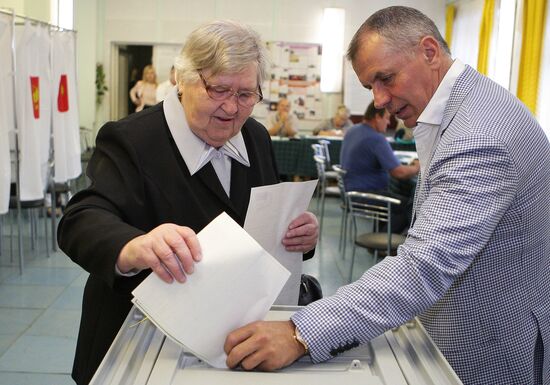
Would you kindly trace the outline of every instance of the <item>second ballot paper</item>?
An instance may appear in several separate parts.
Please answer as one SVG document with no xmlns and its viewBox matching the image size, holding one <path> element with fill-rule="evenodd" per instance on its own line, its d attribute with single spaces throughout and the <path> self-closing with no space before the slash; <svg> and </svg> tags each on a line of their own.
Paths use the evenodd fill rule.
<svg viewBox="0 0 550 385">
<path fill-rule="evenodd" d="M 291 273 L 260 246 L 250 235 L 225 213 L 222 213 L 203 229 L 198 235 L 203 257 L 185 283 L 166 283 L 152 272 L 133 292 L 133 303 L 167 336 L 209 364 L 217 368 L 226 368 L 226 355 L 223 349 L 226 336 L 233 330 L 254 321 L 263 319 L 274 302 Z"/>
</svg>

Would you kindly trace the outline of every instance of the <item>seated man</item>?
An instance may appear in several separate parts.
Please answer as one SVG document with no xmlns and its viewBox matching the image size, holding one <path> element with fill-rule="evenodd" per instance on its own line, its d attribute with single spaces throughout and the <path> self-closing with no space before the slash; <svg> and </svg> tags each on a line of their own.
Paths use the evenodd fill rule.
<svg viewBox="0 0 550 385">
<path fill-rule="evenodd" d="M 410 215 L 412 208 L 412 198 L 391 193 L 389 189 L 390 175 L 400 180 L 407 180 L 418 174 L 420 165 L 417 161 L 409 165 L 402 165 L 393 152 L 390 145 L 384 136 L 389 122 L 389 114 L 386 109 L 376 109 L 371 101 L 364 115 L 363 122 L 350 128 L 344 138 L 342 145 L 340 157 L 341 166 L 347 171 L 344 181 L 346 191 L 375 192 L 382 195 L 391 196 L 401 200 L 401 205 L 393 208 L 392 215 L 392 231 L 398 233 L 404 231 L 410 222 Z"/>
<path fill-rule="evenodd" d="M 344 136 L 348 130 L 353 124 L 349 117 L 349 111 L 345 105 L 340 105 L 337 109 L 335 116 L 319 124 L 313 131 L 313 135 L 328 136 Z"/>
<path fill-rule="evenodd" d="M 268 117 L 267 125 L 270 136 L 289 137 L 293 137 L 297 135 L 297 118 L 290 111 L 290 104 L 287 98 L 281 98 L 277 105 L 277 110 Z"/>
</svg>

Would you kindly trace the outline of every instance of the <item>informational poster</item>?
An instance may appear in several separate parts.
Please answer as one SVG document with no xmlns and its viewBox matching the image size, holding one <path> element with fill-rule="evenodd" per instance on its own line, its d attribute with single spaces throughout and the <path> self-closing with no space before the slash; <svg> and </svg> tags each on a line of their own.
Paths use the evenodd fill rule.
<svg viewBox="0 0 550 385">
<path fill-rule="evenodd" d="M 298 119 L 322 119 L 321 112 L 321 97 L 320 84 L 321 62 L 321 44 L 291 43 L 274 41 L 265 43 L 271 54 L 273 64 L 270 74 L 269 79 L 262 84 L 262 90 L 265 100 L 254 109 L 254 115 L 258 117 L 266 117 L 270 111 L 274 111 L 280 98 L 285 97 L 290 101 L 291 111 Z"/>
</svg>

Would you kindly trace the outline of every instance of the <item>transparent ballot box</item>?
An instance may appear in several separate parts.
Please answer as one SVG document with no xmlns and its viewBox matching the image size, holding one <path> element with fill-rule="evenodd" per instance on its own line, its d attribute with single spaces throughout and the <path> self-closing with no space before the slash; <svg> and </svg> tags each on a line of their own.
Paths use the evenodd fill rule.
<svg viewBox="0 0 550 385">
<path fill-rule="evenodd" d="M 418 320 L 413 320 L 374 339 L 368 344 L 362 345 L 346 352 L 329 361 L 314 365 L 308 357 L 304 357 L 287 368 L 274 372 L 248 372 L 240 370 L 218 369 L 210 367 L 164 335 L 148 320 L 141 322 L 143 315 L 134 307 L 130 312 L 108 352 L 92 380 L 90 385 L 154 385 L 158 384 L 173 385 L 191 384 L 196 385 L 226 384 L 243 385 L 299 384 L 304 385 L 344 384 L 395 385 L 458 385 L 462 383 L 452 369 Z M 287 320 L 298 307 L 273 307 L 266 318 L 272 320 Z"/>
</svg>

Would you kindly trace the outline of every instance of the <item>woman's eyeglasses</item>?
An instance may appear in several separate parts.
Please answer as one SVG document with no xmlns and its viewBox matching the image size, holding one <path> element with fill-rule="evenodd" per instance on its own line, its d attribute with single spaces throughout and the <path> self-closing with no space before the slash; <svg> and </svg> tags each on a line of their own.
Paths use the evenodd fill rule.
<svg viewBox="0 0 550 385">
<path fill-rule="evenodd" d="M 210 98 L 214 100 L 220 101 L 225 100 L 234 95 L 237 97 L 238 104 L 244 107 L 251 107 L 260 102 L 263 98 L 260 87 L 258 87 L 258 92 L 242 90 L 244 91 L 236 91 L 229 87 L 220 85 L 213 85 L 208 83 L 203 76 L 200 70 L 197 70 L 198 73 L 202 81 L 206 91 Z"/>
</svg>

